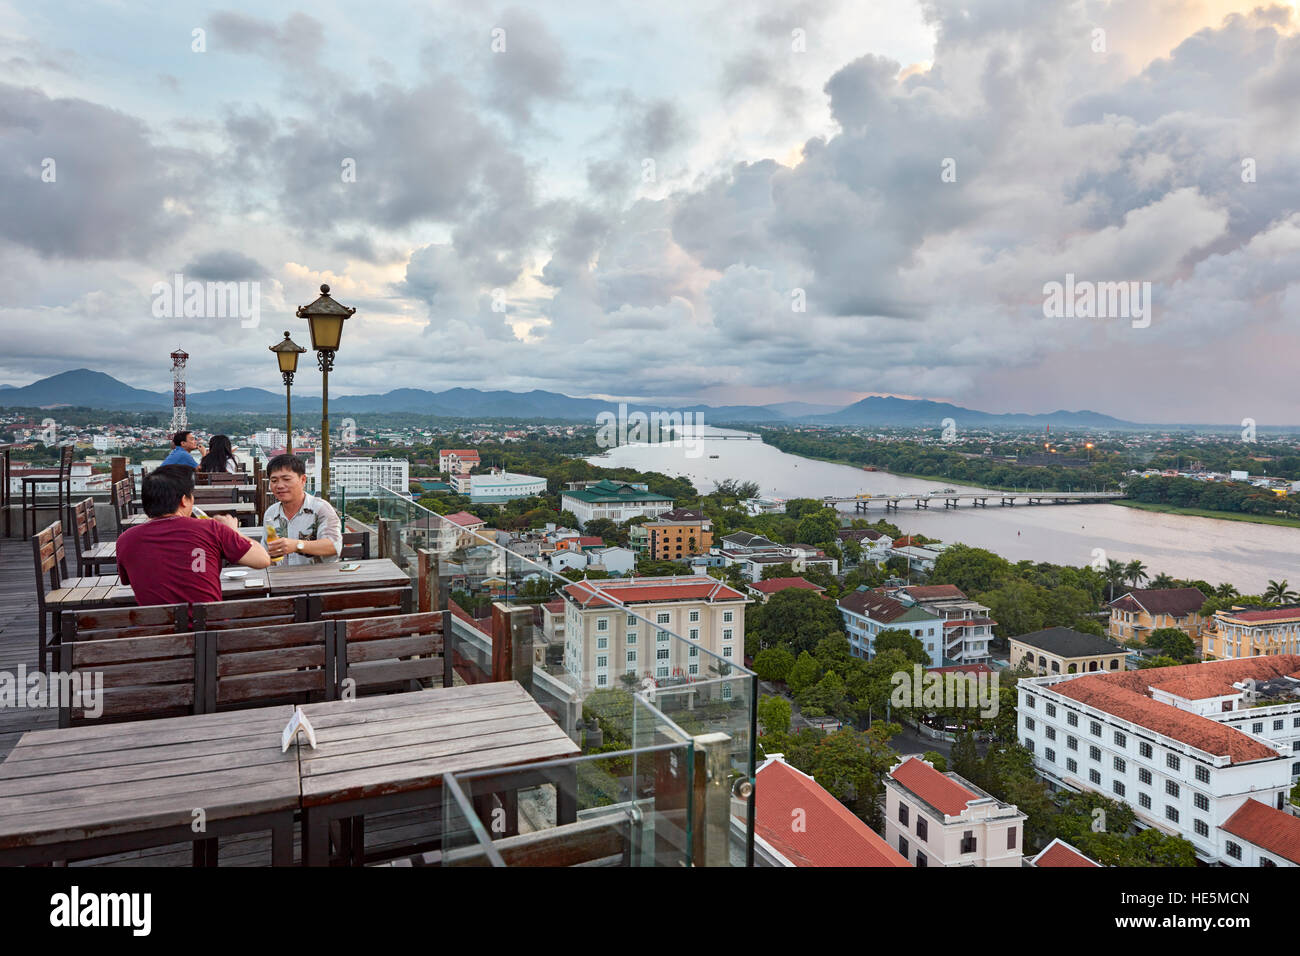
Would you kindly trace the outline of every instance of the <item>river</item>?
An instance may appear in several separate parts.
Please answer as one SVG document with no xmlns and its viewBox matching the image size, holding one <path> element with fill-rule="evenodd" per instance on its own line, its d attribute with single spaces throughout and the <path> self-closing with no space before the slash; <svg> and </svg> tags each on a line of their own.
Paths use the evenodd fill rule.
<svg viewBox="0 0 1300 956">
<path fill-rule="evenodd" d="M 1012 561 L 1029 560 L 1080 566 L 1092 563 L 1100 548 L 1105 559 L 1142 560 L 1152 578 L 1162 572 L 1177 578 L 1206 580 L 1213 585 L 1229 581 L 1244 593 L 1260 594 L 1270 580 L 1288 579 L 1293 588 L 1300 588 L 1300 528 L 1295 528 L 1144 511 L 1107 504 L 1061 505 L 944 509 L 941 502 L 919 511 L 907 503 L 886 517 L 906 533 L 916 532 L 947 542 L 959 542 L 988 549 Z M 802 458 L 757 441 L 709 440 L 708 436 L 739 435 L 743 432 L 704 427 L 682 443 L 624 445 L 589 460 L 592 464 L 687 476 L 703 494 L 725 478 L 759 482 L 762 495 L 782 498 L 925 492 L 951 487 L 963 492 L 983 490 L 948 482 L 916 479 Z M 874 505 L 865 517 L 872 521 L 887 516 L 882 503 Z"/>
</svg>

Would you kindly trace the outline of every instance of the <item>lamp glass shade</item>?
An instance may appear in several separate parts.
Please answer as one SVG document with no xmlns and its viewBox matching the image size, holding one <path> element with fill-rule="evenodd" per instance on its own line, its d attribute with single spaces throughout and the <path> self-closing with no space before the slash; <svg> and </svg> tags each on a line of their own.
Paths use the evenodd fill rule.
<svg viewBox="0 0 1300 956">
<path fill-rule="evenodd" d="M 277 357 L 279 368 L 282 373 L 295 373 L 298 362 L 298 357 L 299 353 L 296 351 L 283 350 L 277 352 Z"/>
<path fill-rule="evenodd" d="M 312 348 L 317 351 L 336 351 L 339 347 L 344 317 L 337 315 L 309 315 L 308 319 L 312 341 Z"/>
</svg>

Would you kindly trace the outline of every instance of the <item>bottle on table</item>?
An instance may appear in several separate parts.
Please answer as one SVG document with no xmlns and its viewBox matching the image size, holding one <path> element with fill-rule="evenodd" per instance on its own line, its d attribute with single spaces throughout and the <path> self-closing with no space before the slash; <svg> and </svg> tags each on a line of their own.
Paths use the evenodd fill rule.
<svg viewBox="0 0 1300 956">
<path fill-rule="evenodd" d="M 267 545 L 280 537 L 278 533 L 273 525 L 265 525 Z M 285 556 L 281 555 L 276 557 L 272 557 L 272 563 L 280 563 Z"/>
</svg>

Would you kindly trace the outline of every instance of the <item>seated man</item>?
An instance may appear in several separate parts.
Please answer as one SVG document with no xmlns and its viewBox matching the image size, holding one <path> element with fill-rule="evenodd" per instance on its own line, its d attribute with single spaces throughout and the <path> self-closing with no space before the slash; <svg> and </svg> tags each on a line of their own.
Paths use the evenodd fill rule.
<svg viewBox="0 0 1300 956">
<path fill-rule="evenodd" d="M 266 509 L 264 525 L 275 530 L 278 537 L 268 543 L 267 549 L 273 558 L 285 556 L 279 566 L 286 566 L 337 561 L 342 551 L 342 530 L 339 515 L 326 500 L 306 494 L 306 474 L 304 461 L 295 455 L 283 454 L 271 459 L 267 467 L 269 489 L 277 500 Z"/>
<path fill-rule="evenodd" d="M 162 466 L 183 465 L 197 469 L 198 463 L 193 456 L 192 452 L 200 447 L 198 441 L 190 430 L 176 432 L 173 437 L 174 446 L 170 454 L 164 459 Z"/>
<path fill-rule="evenodd" d="M 223 515 L 206 521 L 193 516 L 193 471 L 185 468 L 168 467 L 155 470 L 143 481 L 142 502 L 150 521 L 127 528 L 117 539 L 117 561 L 122 581 L 132 586 L 138 605 L 203 603 L 222 600 L 221 574 L 223 560 L 256 569 L 269 567 L 271 558 L 263 547 L 238 533 L 235 518 Z"/>
</svg>

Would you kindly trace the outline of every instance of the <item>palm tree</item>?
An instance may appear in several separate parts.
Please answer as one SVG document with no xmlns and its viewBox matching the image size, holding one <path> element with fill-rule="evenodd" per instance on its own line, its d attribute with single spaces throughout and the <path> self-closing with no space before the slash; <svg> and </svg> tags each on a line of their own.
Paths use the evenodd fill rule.
<svg viewBox="0 0 1300 956">
<path fill-rule="evenodd" d="M 1122 585 L 1126 577 L 1126 570 L 1123 564 L 1117 560 L 1111 558 L 1107 563 L 1106 569 L 1102 572 L 1109 585 L 1110 600 L 1114 601 L 1114 589 L 1117 584 Z"/>
<path fill-rule="evenodd" d="M 1171 588 L 1175 587 L 1176 581 L 1166 573 L 1162 573 L 1150 581 L 1150 587 L 1158 589 Z"/>
<path fill-rule="evenodd" d="M 1214 592 L 1214 596 L 1225 599 L 1239 596 L 1237 589 L 1230 583 L 1225 582 L 1218 585 Z"/>
<path fill-rule="evenodd" d="M 1296 592 L 1289 590 L 1287 580 L 1283 578 L 1282 582 L 1270 580 L 1267 588 L 1262 596 L 1268 601 L 1279 604 L 1285 604 L 1296 601 L 1300 596 Z"/>
<path fill-rule="evenodd" d="M 1145 566 L 1140 560 L 1134 559 L 1125 566 L 1125 575 L 1128 580 L 1132 582 L 1132 587 L 1137 588 L 1140 583 L 1148 578 Z"/>
</svg>

